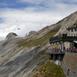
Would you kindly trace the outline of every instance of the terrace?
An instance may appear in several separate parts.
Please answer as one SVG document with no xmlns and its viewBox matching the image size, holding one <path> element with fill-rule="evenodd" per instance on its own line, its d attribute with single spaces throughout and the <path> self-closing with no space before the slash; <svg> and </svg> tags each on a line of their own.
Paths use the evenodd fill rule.
<svg viewBox="0 0 77 77">
<path fill-rule="evenodd" d="M 50 55 L 50 59 L 51 59 L 56 62 L 57 61 L 59 62 L 57 64 L 62 64 L 60 62 L 63 61 L 64 56 L 66 52 L 75 53 L 77 53 L 77 40 L 76 42 L 77 38 L 76 36 L 67 36 L 67 34 L 62 34 L 64 35 L 53 37 L 51 37 L 49 41 L 50 45 L 48 49 L 48 54 Z"/>
</svg>

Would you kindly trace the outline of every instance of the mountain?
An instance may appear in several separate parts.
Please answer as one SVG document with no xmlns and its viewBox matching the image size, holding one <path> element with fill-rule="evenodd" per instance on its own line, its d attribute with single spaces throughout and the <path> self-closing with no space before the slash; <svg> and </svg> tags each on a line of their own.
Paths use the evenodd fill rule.
<svg viewBox="0 0 77 77">
<path fill-rule="evenodd" d="M 75 12 L 73 13 L 67 17 L 60 21 L 59 21 L 57 25 L 60 25 L 61 27 L 57 33 L 56 35 L 60 34 L 66 31 L 67 28 L 74 26 L 74 24 L 77 24 L 77 12 Z"/>
<path fill-rule="evenodd" d="M 16 37 L 17 35 L 18 34 L 12 32 L 10 33 L 6 36 L 6 39 L 12 39 Z"/>
<path fill-rule="evenodd" d="M 0 41 L 4 40 L 4 37 L 0 37 Z"/>
<path fill-rule="evenodd" d="M 29 36 L 23 38 L 21 37 L 17 37 L 17 34 L 13 33 L 9 33 L 6 37 L 6 39 L 0 42 L 0 77 L 32 77 L 33 70 L 37 68 L 39 65 L 44 63 L 48 60 L 48 56 L 46 52 L 49 45 L 49 38 L 55 36 L 53 35 L 57 35 L 65 31 L 65 28 L 69 27 L 76 23 L 77 21 L 77 12 L 74 13 L 67 17 L 57 23 L 46 27 L 37 32 L 34 31 L 30 32 Z"/>
</svg>

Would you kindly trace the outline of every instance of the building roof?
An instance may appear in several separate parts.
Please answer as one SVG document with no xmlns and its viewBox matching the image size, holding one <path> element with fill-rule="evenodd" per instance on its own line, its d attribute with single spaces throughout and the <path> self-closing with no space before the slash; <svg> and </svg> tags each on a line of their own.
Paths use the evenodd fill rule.
<svg viewBox="0 0 77 77">
<path fill-rule="evenodd" d="M 49 41 L 50 43 L 59 42 L 61 41 L 61 38 L 57 36 L 55 37 L 51 37 Z"/>
<path fill-rule="evenodd" d="M 68 30 L 72 30 L 77 28 L 77 26 L 73 26 L 75 27 L 70 27 L 66 29 Z"/>
<path fill-rule="evenodd" d="M 51 45 L 51 43 L 59 42 L 63 41 L 61 42 L 69 41 L 67 42 L 72 42 L 77 40 L 77 36 L 68 36 L 64 37 L 66 36 L 59 37 L 61 36 L 57 36 L 55 37 L 51 37 L 49 41 Z"/>
</svg>

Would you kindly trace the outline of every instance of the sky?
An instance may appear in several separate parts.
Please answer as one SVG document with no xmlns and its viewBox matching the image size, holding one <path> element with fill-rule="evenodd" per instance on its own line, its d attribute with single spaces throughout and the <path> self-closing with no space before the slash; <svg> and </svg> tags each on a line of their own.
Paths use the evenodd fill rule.
<svg viewBox="0 0 77 77">
<path fill-rule="evenodd" d="M 53 24 L 57 22 L 70 14 L 76 11 L 77 11 L 77 0 L 0 0 L 0 37 L 6 37 L 6 35 L 10 32 L 14 32 L 18 34 L 20 36 L 24 36 L 30 32 L 28 31 L 33 31 L 33 30 L 37 31 L 41 29 L 46 26 Z"/>
</svg>

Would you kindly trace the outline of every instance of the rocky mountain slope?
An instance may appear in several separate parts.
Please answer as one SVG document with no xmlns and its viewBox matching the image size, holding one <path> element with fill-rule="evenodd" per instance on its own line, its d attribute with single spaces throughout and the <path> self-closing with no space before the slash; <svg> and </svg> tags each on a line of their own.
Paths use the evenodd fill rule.
<svg viewBox="0 0 77 77">
<path fill-rule="evenodd" d="M 61 26 L 61 27 L 57 33 L 56 35 L 60 34 L 65 32 L 68 27 L 71 27 L 75 25 L 73 24 L 77 24 L 77 12 L 75 12 L 73 13 L 67 17 L 60 21 L 59 21 L 57 25 Z"/>
<path fill-rule="evenodd" d="M 31 48 L 23 47 L 25 48 L 21 47 L 18 47 L 17 43 L 20 39 L 21 41 L 21 37 L 19 40 L 19 38 L 15 38 L 11 40 L 6 40 L 1 43 L 0 48 L 0 77 L 26 77 L 28 74 L 29 73 L 37 66 L 40 62 L 45 61 L 45 58 L 42 58 L 45 56 L 44 52 L 46 48 L 42 47 L 44 48 L 38 47 L 29 47 Z"/>
<path fill-rule="evenodd" d="M 46 55 L 47 48 L 49 44 L 49 39 L 50 37 L 56 35 L 57 33 L 57 35 L 65 30 L 65 26 L 66 27 L 72 26 L 75 22 L 76 24 L 77 18 L 77 12 L 74 13 L 67 17 L 55 24 L 48 26 L 44 28 L 38 32 L 34 33 L 34 31 L 32 35 L 32 33 L 28 36 L 23 38 L 17 37 L 17 34 L 13 33 L 8 34 L 6 39 L 5 40 L 0 42 L 0 77 L 29 77 L 33 74 L 31 74 L 33 70 L 37 67 L 38 67 L 38 65 L 46 61 L 48 58 L 47 53 Z M 8 39 L 11 38 L 13 39 Z"/>
</svg>

